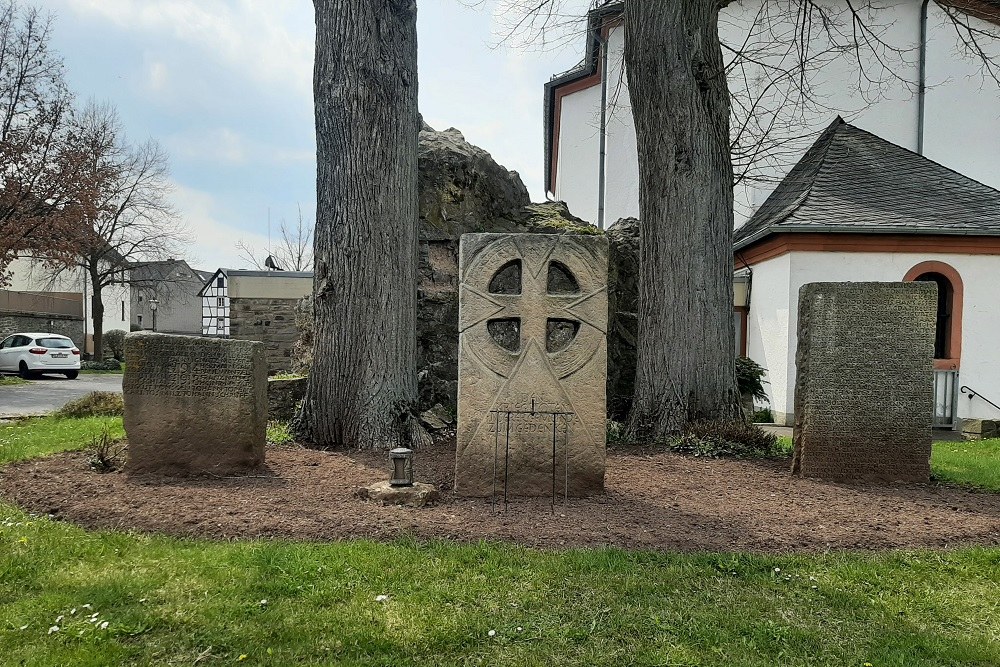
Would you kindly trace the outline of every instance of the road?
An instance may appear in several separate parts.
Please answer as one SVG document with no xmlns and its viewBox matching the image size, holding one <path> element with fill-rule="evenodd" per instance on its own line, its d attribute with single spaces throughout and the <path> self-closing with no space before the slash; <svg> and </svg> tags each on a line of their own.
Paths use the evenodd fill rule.
<svg viewBox="0 0 1000 667">
<path fill-rule="evenodd" d="M 81 374 L 75 381 L 59 376 L 43 376 L 38 379 L 27 380 L 28 384 L 9 386 L 0 386 L 0 418 L 8 417 L 42 415 L 62 407 L 66 403 L 93 391 L 112 391 L 120 393 L 122 389 L 122 374 Z"/>
</svg>

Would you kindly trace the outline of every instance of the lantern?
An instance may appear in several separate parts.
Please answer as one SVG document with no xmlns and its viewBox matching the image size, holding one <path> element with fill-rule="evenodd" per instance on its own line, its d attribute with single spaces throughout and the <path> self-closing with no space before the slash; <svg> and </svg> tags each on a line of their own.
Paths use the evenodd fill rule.
<svg viewBox="0 0 1000 667">
<path fill-rule="evenodd" d="M 413 469 L 412 465 L 413 451 L 407 448 L 397 448 L 390 451 L 390 458 L 393 468 L 390 485 L 404 487 L 413 485 Z"/>
</svg>

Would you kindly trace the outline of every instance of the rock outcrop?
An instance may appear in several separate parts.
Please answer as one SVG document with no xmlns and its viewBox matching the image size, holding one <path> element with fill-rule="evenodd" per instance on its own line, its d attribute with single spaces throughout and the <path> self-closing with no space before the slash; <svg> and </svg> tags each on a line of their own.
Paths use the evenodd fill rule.
<svg viewBox="0 0 1000 667">
<path fill-rule="evenodd" d="M 419 248 L 417 325 L 419 408 L 422 412 L 439 405 L 453 414 L 456 408 L 458 365 L 458 248 L 461 234 L 477 232 L 500 232 L 602 234 L 596 227 L 571 214 L 564 202 L 533 203 L 519 175 L 498 164 L 488 152 L 467 142 L 457 129 L 436 131 L 424 124 L 419 136 Z M 619 418 L 628 409 L 634 377 L 637 284 L 635 274 L 638 251 L 638 227 L 634 218 L 619 222 L 608 234 L 610 245 L 609 272 L 609 354 L 608 405 L 610 414 Z M 312 340 L 297 347 L 296 357 L 308 356 Z M 303 320 L 309 317 L 311 303 L 301 309 Z M 305 327 L 303 337 L 311 337 L 311 327 Z"/>
</svg>

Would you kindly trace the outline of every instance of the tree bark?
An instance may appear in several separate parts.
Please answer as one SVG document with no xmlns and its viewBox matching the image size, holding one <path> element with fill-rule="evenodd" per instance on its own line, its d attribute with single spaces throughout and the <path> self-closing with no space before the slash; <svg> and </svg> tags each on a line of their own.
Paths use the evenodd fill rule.
<svg viewBox="0 0 1000 667">
<path fill-rule="evenodd" d="M 314 80 L 317 151 L 317 215 L 314 242 L 315 348 L 305 401 L 296 426 L 299 436 L 319 446 L 349 446 L 363 448 L 411 446 L 422 431 L 410 410 L 417 397 L 416 363 L 417 151 L 418 136 L 416 6 L 412 0 L 316 0 L 316 54 Z"/>
<path fill-rule="evenodd" d="M 638 141 L 640 220 L 640 258 L 637 369 L 634 403 L 628 421 L 629 432 L 635 437 L 660 438 L 677 433 L 692 421 L 738 419 L 738 394 L 736 390 L 732 274 L 733 193 L 729 130 L 729 97 L 718 31 L 718 0 L 657 1 L 627 0 L 625 4 L 626 66 Z"/>
<path fill-rule="evenodd" d="M 91 285 L 91 315 L 93 322 L 93 332 L 92 337 L 94 349 L 93 359 L 96 361 L 103 361 L 103 320 L 105 311 L 100 278 L 92 268 L 88 273 Z"/>
</svg>

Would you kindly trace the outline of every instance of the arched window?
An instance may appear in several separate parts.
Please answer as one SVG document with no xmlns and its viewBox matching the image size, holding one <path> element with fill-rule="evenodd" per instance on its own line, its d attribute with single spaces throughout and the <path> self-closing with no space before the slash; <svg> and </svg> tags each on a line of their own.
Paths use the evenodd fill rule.
<svg viewBox="0 0 1000 667">
<path fill-rule="evenodd" d="M 904 281 L 921 281 L 934 282 L 938 289 L 937 314 L 934 347 L 934 356 L 937 368 L 952 368 L 957 369 L 961 354 L 961 325 L 963 286 L 960 276 L 954 268 L 944 263 L 935 261 L 927 261 L 916 265 L 907 272 Z"/>
<path fill-rule="evenodd" d="M 953 313 L 954 289 L 948 278 L 937 272 L 928 272 L 919 275 L 913 280 L 918 281 L 936 283 L 938 288 L 938 298 L 935 335 L 934 354 L 935 359 L 948 359 L 951 320 Z"/>
</svg>

